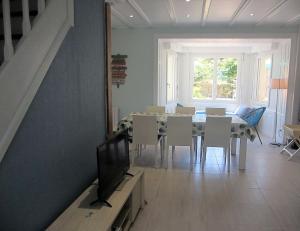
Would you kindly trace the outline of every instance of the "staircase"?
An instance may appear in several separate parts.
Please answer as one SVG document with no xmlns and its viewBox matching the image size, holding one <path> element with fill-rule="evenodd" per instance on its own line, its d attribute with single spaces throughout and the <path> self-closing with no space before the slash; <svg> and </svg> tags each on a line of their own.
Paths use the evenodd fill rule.
<svg viewBox="0 0 300 231">
<path fill-rule="evenodd" d="M 22 6 L 22 0 L 11 0 L 10 2 L 9 0 L 10 6 L 10 17 L 11 23 L 12 41 L 14 50 L 16 50 L 18 42 L 22 37 L 23 33 L 22 26 L 23 17 Z M 0 66 L 4 61 L 4 30 L 3 9 L 3 4 L 1 0 L 0 5 L 0 57 Z M 38 4 L 36 0 L 29 0 L 28 2 L 30 25 L 32 25 L 34 20 L 38 13 L 38 8 L 37 4 Z"/>
<path fill-rule="evenodd" d="M 0 5 L 0 89 L 0 163 L 21 122 L 52 62 L 56 54 L 68 31 L 74 23 L 74 11 L 73 0 L 1 0 Z"/>
</svg>

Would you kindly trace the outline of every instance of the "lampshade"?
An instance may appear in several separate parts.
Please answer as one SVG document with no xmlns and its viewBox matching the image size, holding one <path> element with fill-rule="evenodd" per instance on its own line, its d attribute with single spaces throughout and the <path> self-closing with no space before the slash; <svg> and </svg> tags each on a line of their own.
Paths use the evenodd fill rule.
<svg viewBox="0 0 300 231">
<path fill-rule="evenodd" d="M 271 84 L 271 89 L 287 89 L 288 87 L 288 83 L 287 79 L 272 79 Z"/>
</svg>

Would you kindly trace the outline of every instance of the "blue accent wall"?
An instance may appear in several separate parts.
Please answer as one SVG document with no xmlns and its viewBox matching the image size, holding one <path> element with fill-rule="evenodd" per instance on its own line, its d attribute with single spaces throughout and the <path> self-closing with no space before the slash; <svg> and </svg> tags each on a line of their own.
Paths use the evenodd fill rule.
<svg viewBox="0 0 300 231">
<path fill-rule="evenodd" d="M 75 26 L 68 33 L 33 101 L 23 121 L 0 166 L 0 230 L 43 230 L 96 178 L 96 146 L 104 140 L 105 130 L 104 54 L 104 0 L 75 0 Z"/>
</svg>

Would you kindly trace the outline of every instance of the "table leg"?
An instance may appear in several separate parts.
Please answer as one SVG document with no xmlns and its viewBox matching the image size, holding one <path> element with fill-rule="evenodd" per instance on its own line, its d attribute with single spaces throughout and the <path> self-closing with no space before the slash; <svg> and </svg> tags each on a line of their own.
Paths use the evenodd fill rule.
<svg viewBox="0 0 300 231">
<path fill-rule="evenodd" d="M 141 194 L 140 197 L 141 201 L 140 206 L 141 204 L 141 209 L 143 209 L 146 202 L 145 199 L 145 184 L 144 175 L 144 171 L 141 176 L 140 180 L 141 192 L 140 190 Z"/>
<path fill-rule="evenodd" d="M 232 138 L 231 141 L 231 155 L 236 155 L 236 150 L 237 142 L 237 138 Z"/>
<path fill-rule="evenodd" d="M 164 162 L 166 163 L 164 163 L 166 170 L 168 167 L 168 158 L 169 154 L 168 156 L 169 152 L 169 147 L 166 140 L 164 142 Z"/>
<path fill-rule="evenodd" d="M 242 136 L 241 138 L 240 136 L 240 147 L 239 164 L 239 168 L 240 170 L 244 170 L 246 166 L 246 161 L 247 145 L 247 138 L 246 136 Z"/>
</svg>

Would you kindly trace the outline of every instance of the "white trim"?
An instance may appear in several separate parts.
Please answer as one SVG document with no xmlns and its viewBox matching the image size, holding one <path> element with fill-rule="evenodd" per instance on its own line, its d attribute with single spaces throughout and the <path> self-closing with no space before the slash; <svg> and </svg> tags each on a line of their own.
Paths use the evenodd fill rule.
<svg viewBox="0 0 300 231">
<path fill-rule="evenodd" d="M 204 26 L 205 26 L 206 22 L 209 12 L 211 5 L 212 0 L 203 0 L 202 10 L 201 19 L 201 25 Z"/>
<path fill-rule="evenodd" d="M 150 25 L 152 24 L 150 19 L 149 18 L 143 10 L 135 0 L 128 0 L 129 3 L 142 18 Z"/>
<path fill-rule="evenodd" d="M 278 13 L 281 7 L 282 7 L 289 1 L 287 0 L 283 0 L 277 4 L 272 8 L 268 10 L 266 14 L 261 17 L 256 24 L 257 25 L 258 25 L 262 24 L 265 20 L 266 19 L 270 18 Z"/>
<path fill-rule="evenodd" d="M 232 25 L 234 24 L 236 20 L 242 12 L 243 10 L 247 8 L 247 7 L 250 3 L 253 0 L 243 0 L 240 4 L 235 12 L 234 12 L 232 16 L 229 24 Z"/>
<path fill-rule="evenodd" d="M 172 22 L 176 24 L 177 23 L 177 19 L 174 5 L 173 0 L 168 0 L 168 4 L 169 3 L 167 7 L 168 7 L 169 14 L 170 18 L 172 21 Z"/>
</svg>

